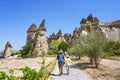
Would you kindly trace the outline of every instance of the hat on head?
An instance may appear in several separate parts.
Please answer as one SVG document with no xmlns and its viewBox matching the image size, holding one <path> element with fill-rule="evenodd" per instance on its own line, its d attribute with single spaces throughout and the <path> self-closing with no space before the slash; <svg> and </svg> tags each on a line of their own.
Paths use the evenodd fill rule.
<svg viewBox="0 0 120 80">
<path fill-rule="evenodd" d="M 61 51 L 60 49 L 59 53 L 63 53 L 62 49 Z"/>
<path fill-rule="evenodd" d="M 66 55 L 67 58 L 69 58 L 69 55 Z"/>
</svg>

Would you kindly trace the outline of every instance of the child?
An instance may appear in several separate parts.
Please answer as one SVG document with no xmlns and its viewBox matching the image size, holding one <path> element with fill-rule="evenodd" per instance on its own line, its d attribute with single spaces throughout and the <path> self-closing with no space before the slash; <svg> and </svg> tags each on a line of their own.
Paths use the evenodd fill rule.
<svg viewBox="0 0 120 80">
<path fill-rule="evenodd" d="M 72 62 L 72 60 L 68 57 L 70 56 L 66 55 L 65 61 L 67 69 L 67 75 L 69 75 L 69 69 Z"/>
</svg>

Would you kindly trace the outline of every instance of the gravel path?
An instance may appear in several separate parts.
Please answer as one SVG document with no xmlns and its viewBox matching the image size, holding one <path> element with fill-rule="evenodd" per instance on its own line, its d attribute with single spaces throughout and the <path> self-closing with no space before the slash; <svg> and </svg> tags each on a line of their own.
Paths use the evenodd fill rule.
<svg viewBox="0 0 120 80">
<path fill-rule="evenodd" d="M 70 73 L 68 76 L 66 73 L 66 66 L 63 67 L 63 75 L 59 76 L 59 74 L 58 70 L 59 72 L 58 68 L 58 64 L 56 63 L 55 67 L 50 76 L 48 80 L 91 80 L 89 76 L 80 70 L 76 68 L 78 67 L 76 65 L 72 65 L 70 69 Z"/>
</svg>

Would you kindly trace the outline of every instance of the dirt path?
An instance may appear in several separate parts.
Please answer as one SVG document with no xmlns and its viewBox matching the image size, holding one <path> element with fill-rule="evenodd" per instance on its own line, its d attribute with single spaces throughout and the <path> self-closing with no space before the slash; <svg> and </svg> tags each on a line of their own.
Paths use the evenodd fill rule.
<svg viewBox="0 0 120 80">
<path fill-rule="evenodd" d="M 120 69 L 120 61 L 115 60 L 103 59 L 102 59 L 100 63 L 101 64 L 102 64 L 109 67 L 109 68 L 114 69 Z"/>
<path fill-rule="evenodd" d="M 94 80 L 98 79 L 96 80 L 120 80 L 120 61 L 118 60 L 103 59 L 102 59 L 100 62 L 99 68 L 97 69 L 95 68 L 91 69 L 93 68 L 88 68 L 83 71 L 85 71 L 91 75 L 92 77 L 93 75 L 92 79 Z"/>
</svg>

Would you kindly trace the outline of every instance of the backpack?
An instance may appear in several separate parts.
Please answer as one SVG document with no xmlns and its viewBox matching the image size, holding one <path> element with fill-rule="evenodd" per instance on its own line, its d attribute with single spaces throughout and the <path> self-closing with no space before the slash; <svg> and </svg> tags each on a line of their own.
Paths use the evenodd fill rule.
<svg viewBox="0 0 120 80">
<path fill-rule="evenodd" d="M 59 54 L 58 57 L 58 62 L 62 62 L 60 63 L 64 62 L 64 55 L 63 54 Z"/>
</svg>

